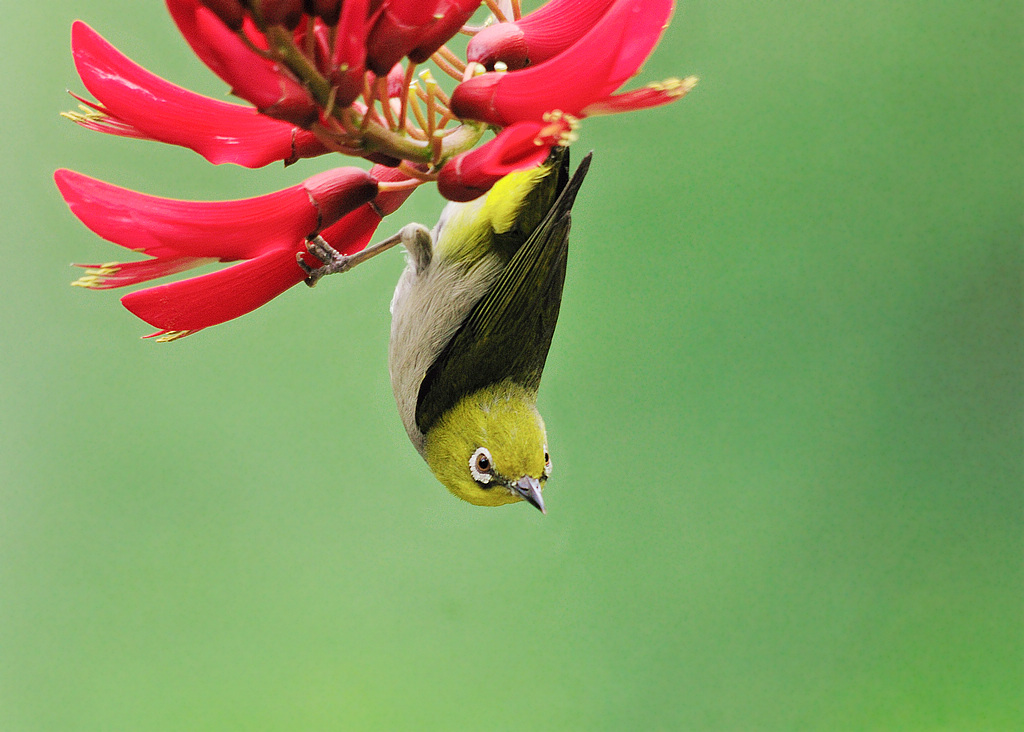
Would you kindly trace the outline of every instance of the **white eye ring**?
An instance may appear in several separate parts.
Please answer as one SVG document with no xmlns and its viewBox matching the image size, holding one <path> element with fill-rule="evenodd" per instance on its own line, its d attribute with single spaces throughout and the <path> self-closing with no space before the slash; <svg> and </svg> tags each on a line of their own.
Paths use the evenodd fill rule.
<svg viewBox="0 0 1024 732">
<path fill-rule="evenodd" d="M 545 478 L 550 477 L 552 470 L 552 463 L 548 449 L 547 445 L 545 443 L 544 448 L 544 453 L 545 461 L 544 474 Z"/>
<path fill-rule="evenodd" d="M 486 447 L 479 447 L 473 454 L 469 461 L 469 466 L 472 477 L 479 483 L 486 484 L 492 480 L 493 476 L 493 461 L 490 453 Z"/>
</svg>

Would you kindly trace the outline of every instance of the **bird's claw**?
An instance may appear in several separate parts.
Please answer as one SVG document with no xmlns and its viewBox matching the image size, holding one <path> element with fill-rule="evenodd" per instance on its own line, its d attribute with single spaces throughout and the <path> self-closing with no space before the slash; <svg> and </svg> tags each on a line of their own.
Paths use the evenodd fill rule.
<svg viewBox="0 0 1024 732">
<path fill-rule="evenodd" d="M 324 264 L 319 267 L 311 267 L 304 259 L 302 251 L 296 254 L 296 260 L 299 266 L 307 275 L 305 282 L 309 287 L 313 287 L 323 277 L 327 275 L 346 271 L 351 268 L 351 257 L 340 253 L 325 240 L 318 235 L 306 240 L 306 251 Z"/>
</svg>

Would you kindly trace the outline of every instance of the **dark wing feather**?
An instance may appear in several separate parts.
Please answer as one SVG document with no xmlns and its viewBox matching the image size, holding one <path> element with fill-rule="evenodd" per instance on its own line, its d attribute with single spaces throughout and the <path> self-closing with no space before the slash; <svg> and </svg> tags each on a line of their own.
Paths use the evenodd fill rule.
<svg viewBox="0 0 1024 732">
<path fill-rule="evenodd" d="M 535 392 L 538 387 L 557 321 L 566 269 L 571 207 L 588 169 L 591 157 L 587 154 L 541 222 L 514 255 L 492 288 L 471 310 L 462 325 L 428 370 L 420 387 L 416 412 L 417 427 L 425 434 L 437 419 L 463 396 L 506 379 L 510 379 Z"/>
</svg>

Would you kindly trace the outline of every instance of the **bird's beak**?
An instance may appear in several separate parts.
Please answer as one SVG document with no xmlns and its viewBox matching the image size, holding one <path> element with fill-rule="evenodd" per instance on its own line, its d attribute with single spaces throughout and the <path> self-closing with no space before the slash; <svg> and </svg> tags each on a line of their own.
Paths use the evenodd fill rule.
<svg viewBox="0 0 1024 732">
<path fill-rule="evenodd" d="M 540 482 L 538 479 L 528 476 L 524 476 L 516 483 L 512 484 L 512 489 L 527 501 L 543 513 L 546 513 L 542 496 Z"/>
</svg>

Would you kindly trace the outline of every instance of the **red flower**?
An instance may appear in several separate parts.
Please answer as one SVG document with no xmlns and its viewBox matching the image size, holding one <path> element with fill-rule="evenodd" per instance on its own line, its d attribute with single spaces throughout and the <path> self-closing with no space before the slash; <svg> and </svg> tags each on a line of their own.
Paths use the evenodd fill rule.
<svg viewBox="0 0 1024 732">
<path fill-rule="evenodd" d="M 524 120 L 540 120 L 547 111 L 558 110 L 579 118 L 593 114 L 633 110 L 667 103 L 682 96 L 693 86 L 696 80 L 671 80 L 636 91 L 616 96 L 612 94 L 635 73 L 656 45 L 673 9 L 674 0 L 615 0 L 596 24 L 575 43 L 546 61 L 520 70 L 484 73 L 461 83 L 451 96 L 451 109 L 459 118 L 479 120 L 503 126 Z M 590 0 L 594 4 L 603 0 Z M 566 3 L 564 12 L 570 11 Z"/>
<path fill-rule="evenodd" d="M 310 177 L 304 183 L 267 195 L 238 201 L 196 202 L 160 198 L 131 191 L 67 170 L 58 170 L 54 178 L 71 211 L 88 227 L 107 240 L 153 257 L 139 262 L 92 265 L 77 285 L 101 289 L 137 283 L 215 261 L 250 260 L 214 273 L 133 293 L 122 299 L 127 308 L 163 331 L 157 335 L 181 335 L 231 319 L 258 307 L 305 278 L 305 272 L 296 264 L 296 254 L 303 252 L 306 237 L 320 232 L 349 241 L 340 245 L 364 248 L 381 216 L 370 203 L 378 193 L 377 180 L 402 175 L 375 169 L 372 174 L 357 168 L 340 168 Z M 384 203 L 388 208 L 395 203 L 387 198 Z"/>
<path fill-rule="evenodd" d="M 97 99 L 98 103 L 81 100 L 101 114 L 69 115 L 74 121 L 88 128 L 119 135 L 160 141 L 190 148 L 215 164 L 229 162 L 248 167 L 259 167 L 275 161 L 293 162 L 299 158 L 320 155 L 328 151 L 311 132 L 260 114 L 252 107 L 228 103 L 197 94 L 177 86 L 149 72 L 126 57 L 85 23 L 77 20 L 72 27 L 72 49 L 76 68 L 86 87 Z"/>
<path fill-rule="evenodd" d="M 679 98 L 695 81 L 673 79 L 626 93 L 615 94 L 651 52 L 673 8 L 673 0 L 555 0 L 526 17 L 481 31 L 469 44 L 469 67 L 443 44 L 473 15 L 481 0 L 166 0 L 169 12 L 197 56 L 254 108 L 212 99 L 180 88 L 132 62 L 81 21 L 72 26 L 72 45 L 76 68 L 95 101 L 81 98 L 86 111 L 67 115 L 81 126 L 111 134 L 165 142 L 190 148 L 214 163 L 232 162 L 250 168 L 334 151 L 379 163 L 369 173 L 346 167 L 311 177 L 299 186 L 243 201 L 188 202 L 143 195 L 65 170 L 56 171 L 56 182 L 73 213 L 100 236 L 150 257 L 141 261 L 90 265 L 75 285 L 100 289 L 132 285 L 206 264 L 243 261 L 213 273 L 133 292 L 122 299 L 128 309 L 161 330 L 155 334 L 169 340 L 249 312 L 307 277 L 305 269 L 321 263 L 305 251 L 306 238 L 317 233 L 343 255 L 362 250 L 383 218 L 397 209 L 420 183 L 435 181 L 445 197 L 464 202 L 485 193 L 503 175 L 542 163 L 553 146 L 569 144 L 578 117 L 654 106 Z M 415 79 L 412 66 L 429 59 L 459 83 L 450 98 L 427 70 Z M 497 137 L 476 149 L 488 125 L 499 128 Z M 473 74 L 480 64 L 510 71 Z"/>
<path fill-rule="evenodd" d="M 574 139 L 575 120 L 559 115 L 551 115 L 546 123 L 528 121 L 518 122 L 505 129 L 493 140 L 473 150 L 454 157 L 440 171 L 437 182 L 439 192 L 447 199 L 453 201 L 466 201 L 474 199 L 485 193 L 501 178 L 510 173 L 540 165 L 548 156 L 553 146 L 566 145 Z"/>
</svg>

